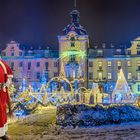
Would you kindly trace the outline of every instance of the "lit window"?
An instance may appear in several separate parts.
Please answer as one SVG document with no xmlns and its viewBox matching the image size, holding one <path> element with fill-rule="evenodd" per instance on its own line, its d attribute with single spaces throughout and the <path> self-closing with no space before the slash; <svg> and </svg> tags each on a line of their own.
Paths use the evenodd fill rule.
<svg viewBox="0 0 140 140">
<path fill-rule="evenodd" d="M 99 61 L 98 64 L 99 67 L 102 67 L 102 61 Z"/>
<path fill-rule="evenodd" d="M 98 55 L 99 56 L 103 56 L 103 50 L 99 50 L 97 51 Z"/>
<path fill-rule="evenodd" d="M 117 54 L 120 54 L 121 53 L 121 49 L 116 49 Z"/>
<path fill-rule="evenodd" d="M 98 74 L 98 77 L 101 81 L 102 79 L 102 73 L 100 71 Z"/>
<path fill-rule="evenodd" d="M 108 73 L 108 79 L 112 79 L 112 74 L 110 73 Z"/>
<path fill-rule="evenodd" d="M 108 65 L 109 67 L 113 64 L 112 63 L 111 61 L 108 61 Z"/>
<path fill-rule="evenodd" d="M 128 79 L 132 79 L 132 73 L 128 73 Z"/>
<path fill-rule="evenodd" d="M 137 66 L 140 66 L 140 60 L 137 61 Z"/>
<path fill-rule="evenodd" d="M 138 71 L 137 75 L 137 79 L 140 80 L 140 73 Z"/>
<path fill-rule="evenodd" d="M 117 66 L 121 66 L 121 61 L 118 61 L 117 64 Z"/>
<path fill-rule="evenodd" d="M 128 67 L 131 66 L 131 61 L 127 61 L 127 65 Z"/>
</svg>

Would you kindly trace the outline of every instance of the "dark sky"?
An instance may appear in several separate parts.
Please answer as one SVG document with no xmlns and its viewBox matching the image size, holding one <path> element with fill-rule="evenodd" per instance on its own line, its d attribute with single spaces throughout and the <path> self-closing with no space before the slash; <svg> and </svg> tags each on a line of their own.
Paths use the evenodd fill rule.
<svg viewBox="0 0 140 140">
<path fill-rule="evenodd" d="M 62 30 L 66 25 L 70 23 L 69 13 L 74 7 L 73 0 L 0 0 L 0 39 L 1 47 L 7 43 L 11 40 L 15 40 L 22 44 L 28 44 L 37 46 L 38 45 L 45 45 L 47 44 L 56 48 L 57 44 L 57 35 L 62 35 Z M 129 43 L 133 39 L 140 35 L 140 0 L 77 0 L 77 8 L 80 12 L 80 22 L 87 30 L 92 42 L 97 42 L 101 43 L 101 42 L 125 43 Z"/>
</svg>

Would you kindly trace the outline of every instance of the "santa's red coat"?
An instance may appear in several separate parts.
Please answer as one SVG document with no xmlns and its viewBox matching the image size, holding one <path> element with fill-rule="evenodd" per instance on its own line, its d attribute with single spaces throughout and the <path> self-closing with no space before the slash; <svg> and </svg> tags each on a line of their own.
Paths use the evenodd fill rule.
<svg viewBox="0 0 140 140">
<path fill-rule="evenodd" d="M 0 128 L 3 127 L 4 127 L 4 126 L 7 122 L 7 117 L 6 110 L 6 106 L 9 101 L 8 89 L 7 91 L 7 88 L 5 92 L 3 89 L 3 87 L 0 91 Z"/>
</svg>

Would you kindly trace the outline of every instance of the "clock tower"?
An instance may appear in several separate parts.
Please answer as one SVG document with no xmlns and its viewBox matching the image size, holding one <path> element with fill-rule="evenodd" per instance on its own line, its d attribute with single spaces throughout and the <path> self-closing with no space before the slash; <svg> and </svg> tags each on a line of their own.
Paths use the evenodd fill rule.
<svg viewBox="0 0 140 140">
<path fill-rule="evenodd" d="M 80 14 L 78 10 L 72 10 L 72 11 L 70 14 L 71 19 L 71 23 L 66 26 L 63 31 L 63 35 L 58 36 L 59 46 L 59 61 L 60 67 L 59 72 L 73 83 L 77 82 L 78 83 L 77 86 L 86 86 L 87 88 L 88 84 L 88 78 L 87 80 L 88 74 L 88 55 L 87 57 L 88 52 L 87 52 L 89 45 L 89 40 L 87 32 L 80 24 L 79 22 Z"/>
</svg>

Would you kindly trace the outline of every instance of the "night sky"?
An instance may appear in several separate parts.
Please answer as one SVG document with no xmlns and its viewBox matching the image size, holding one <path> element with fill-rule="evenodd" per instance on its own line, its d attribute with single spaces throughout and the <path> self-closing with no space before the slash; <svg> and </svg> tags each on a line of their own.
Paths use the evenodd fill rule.
<svg viewBox="0 0 140 140">
<path fill-rule="evenodd" d="M 7 43 L 11 40 L 15 40 L 22 44 L 27 44 L 31 46 L 46 45 L 52 46 L 54 48 L 58 48 L 57 35 L 62 35 L 62 31 L 65 26 L 70 23 L 69 13 L 74 7 L 73 0 L 0 0 L 0 39 L 1 49 Z M 128 44 L 130 41 L 140 35 L 140 0 L 77 0 L 77 8 L 80 12 L 80 22 L 82 26 L 84 26 L 88 33 L 92 42 L 100 43 L 104 42 L 109 43 L 116 43 L 114 44 L 124 43 Z"/>
</svg>

